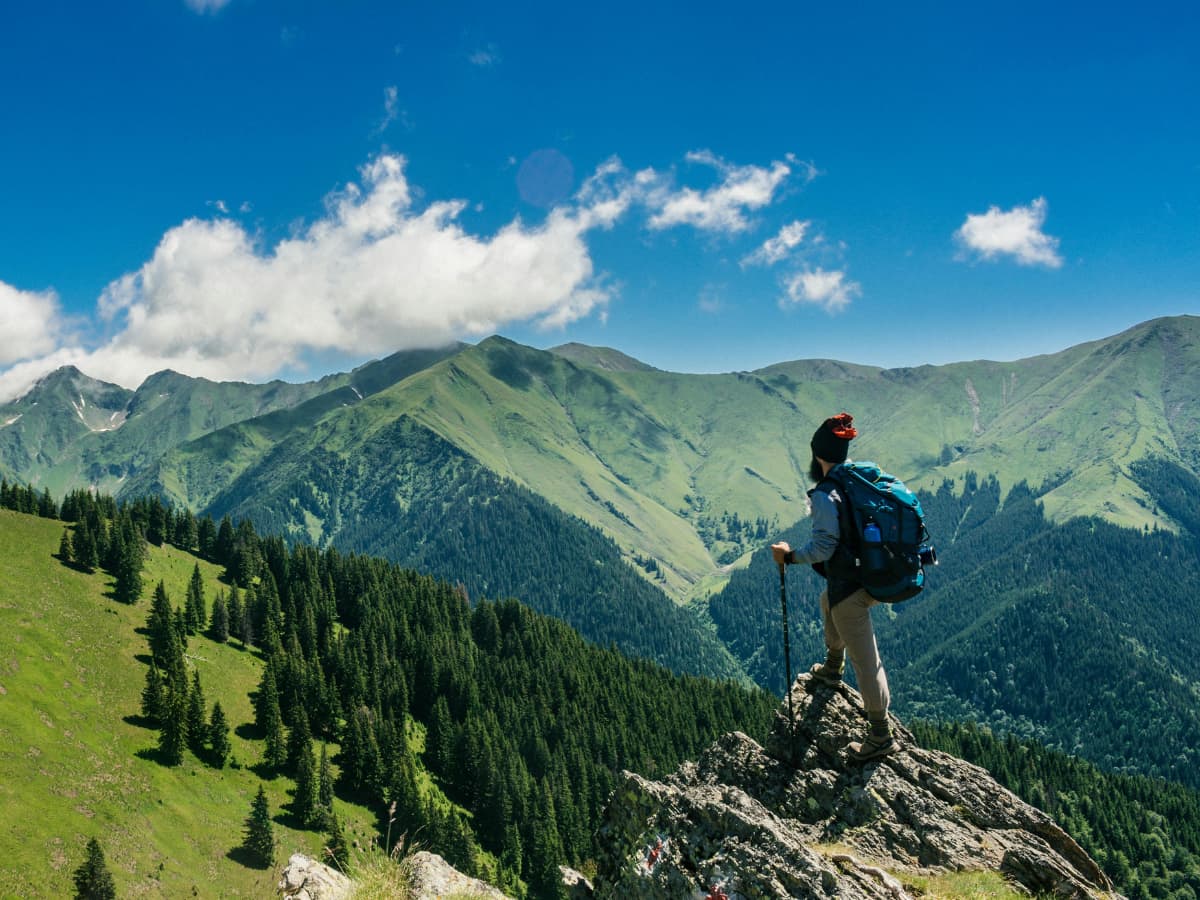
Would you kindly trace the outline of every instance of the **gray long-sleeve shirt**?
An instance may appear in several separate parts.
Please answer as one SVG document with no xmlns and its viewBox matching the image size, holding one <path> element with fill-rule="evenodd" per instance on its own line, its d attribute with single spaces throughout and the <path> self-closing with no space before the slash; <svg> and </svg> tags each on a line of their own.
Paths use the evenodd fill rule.
<svg viewBox="0 0 1200 900">
<path fill-rule="evenodd" d="M 812 529 L 810 540 L 803 546 L 792 551 L 794 564 L 809 564 L 828 561 L 836 550 L 840 536 L 840 528 L 837 507 L 829 492 L 823 491 L 814 491 L 810 494 Z"/>
</svg>

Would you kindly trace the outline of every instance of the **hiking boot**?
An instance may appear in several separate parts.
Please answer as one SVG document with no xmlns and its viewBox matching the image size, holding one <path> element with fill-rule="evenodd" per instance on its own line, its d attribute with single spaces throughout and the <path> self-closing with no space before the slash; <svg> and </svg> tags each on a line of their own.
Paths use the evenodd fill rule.
<svg viewBox="0 0 1200 900">
<path fill-rule="evenodd" d="M 826 663 L 819 663 L 813 665 L 809 670 L 812 677 L 826 685 L 833 686 L 841 685 L 843 675 L 844 667 L 833 668 Z"/>
<path fill-rule="evenodd" d="M 863 763 L 890 755 L 899 749 L 899 744 L 891 734 L 884 736 L 870 735 L 862 742 L 853 742 L 849 744 L 847 756 L 851 762 Z"/>
</svg>

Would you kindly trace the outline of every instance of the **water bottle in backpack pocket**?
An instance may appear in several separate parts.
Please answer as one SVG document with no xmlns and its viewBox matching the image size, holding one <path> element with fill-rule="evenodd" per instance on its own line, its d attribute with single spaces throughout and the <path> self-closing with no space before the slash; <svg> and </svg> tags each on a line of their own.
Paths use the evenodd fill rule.
<svg viewBox="0 0 1200 900">
<path fill-rule="evenodd" d="M 882 534 L 878 525 L 874 522 L 867 522 L 862 529 L 860 564 L 862 569 L 861 575 L 864 580 L 873 580 L 887 571 L 886 551 L 882 541 Z"/>
</svg>

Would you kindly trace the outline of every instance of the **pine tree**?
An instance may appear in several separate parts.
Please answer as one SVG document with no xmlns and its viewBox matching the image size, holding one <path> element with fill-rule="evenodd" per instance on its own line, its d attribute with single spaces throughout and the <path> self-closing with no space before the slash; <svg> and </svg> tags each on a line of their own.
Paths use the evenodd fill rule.
<svg viewBox="0 0 1200 900">
<path fill-rule="evenodd" d="M 321 748 L 321 752 L 318 770 L 318 804 L 320 808 L 328 813 L 332 813 L 333 807 L 333 778 L 327 752 L 327 745 L 323 742 Z"/>
<path fill-rule="evenodd" d="M 152 662 L 147 670 L 145 682 L 141 697 L 141 713 L 143 717 L 157 723 L 161 721 L 164 714 L 164 687 L 161 675 L 156 664 Z"/>
<path fill-rule="evenodd" d="M 185 615 L 188 634 L 195 634 L 203 628 L 207 617 L 203 583 L 198 564 L 195 564 L 188 586 L 185 603 Z"/>
<path fill-rule="evenodd" d="M 138 540 L 122 542 L 114 571 L 115 579 L 114 594 L 119 601 L 130 604 L 136 603 L 142 593 L 142 578 L 141 571 L 143 560 Z"/>
<path fill-rule="evenodd" d="M 196 539 L 195 544 L 199 555 L 203 558 L 215 562 L 214 549 L 216 541 L 216 527 L 211 517 L 206 516 L 196 522 Z"/>
<path fill-rule="evenodd" d="M 265 740 L 264 761 L 267 766 L 273 769 L 278 769 L 284 766 L 287 760 L 287 750 L 273 668 L 269 664 L 265 669 L 256 700 L 256 723 L 263 734 Z"/>
<path fill-rule="evenodd" d="M 211 639 L 219 643 L 224 643 L 228 641 L 230 631 L 229 616 L 227 601 L 223 592 L 218 591 L 213 604 L 209 628 L 209 635 Z"/>
<path fill-rule="evenodd" d="M 310 742 L 300 753 L 295 772 L 295 790 L 292 807 L 292 812 L 304 828 L 320 824 L 322 816 L 317 799 L 317 774 Z"/>
<path fill-rule="evenodd" d="M 263 868 L 270 866 L 274 860 L 276 847 L 268 802 L 261 784 L 251 806 L 251 811 L 245 822 L 245 837 L 244 846 Z"/>
<path fill-rule="evenodd" d="M 167 537 L 168 511 L 159 497 L 152 497 L 149 502 L 148 516 L 146 522 L 146 538 L 148 542 L 157 546 L 161 546 Z"/>
<path fill-rule="evenodd" d="M 563 854 L 552 796 L 552 789 L 547 781 L 543 781 L 540 788 L 538 807 L 532 826 L 532 845 L 530 859 L 532 867 L 528 879 L 530 887 L 538 897 L 557 898 L 566 896 L 558 866 L 563 862 Z"/>
<path fill-rule="evenodd" d="M 171 685 L 168 690 L 159 738 L 159 751 L 164 764 L 173 766 L 182 764 L 183 753 L 188 741 L 187 726 L 187 693 L 186 686 L 180 682 L 179 686 Z"/>
<path fill-rule="evenodd" d="M 87 520 L 96 538 L 96 544 L 101 564 L 111 573 L 115 573 L 125 548 L 125 531 L 121 526 L 121 522 L 113 520 L 107 533 L 99 517 L 99 513 L 93 509 Z"/>
<path fill-rule="evenodd" d="M 171 541 L 182 550 L 190 551 L 196 548 L 198 540 L 197 522 L 193 513 L 185 507 L 175 516 L 172 531 Z"/>
<path fill-rule="evenodd" d="M 231 520 L 227 514 L 222 520 L 216 532 L 213 548 L 213 560 L 218 564 L 228 567 L 232 564 L 234 536 L 234 529 Z"/>
<path fill-rule="evenodd" d="M 211 718 L 207 729 L 210 743 L 213 763 L 218 768 L 223 768 L 230 754 L 231 748 L 229 725 L 219 702 L 214 702 Z"/>
<path fill-rule="evenodd" d="M 99 556 L 94 535 L 85 520 L 80 520 L 76 527 L 74 539 L 75 560 L 85 571 L 92 572 L 99 566 Z"/>
<path fill-rule="evenodd" d="M 183 645 L 177 632 L 172 627 L 168 633 L 162 671 L 168 690 L 178 690 L 186 699 L 187 691 L 187 672 Z"/>
<path fill-rule="evenodd" d="M 208 724 L 206 720 L 206 706 L 200 679 L 199 671 L 193 669 L 191 687 L 188 695 L 186 716 L 188 744 L 191 750 L 198 756 L 204 756 L 205 744 L 208 735 Z"/>
<path fill-rule="evenodd" d="M 172 608 L 163 582 L 160 580 L 155 588 L 146 624 L 147 637 L 152 657 L 161 664 L 165 664 L 169 657 L 173 629 L 172 618 Z"/>
<path fill-rule="evenodd" d="M 305 753 L 311 754 L 311 743 L 312 737 L 307 715 L 302 706 L 297 711 L 295 721 L 288 734 L 286 766 L 289 772 L 296 772 L 302 757 Z"/>
<path fill-rule="evenodd" d="M 172 628 L 179 642 L 181 647 L 186 649 L 188 645 L 187 637 L 188 633 L 184 611 L 182 608 L 176 608 L 173 612 L 171 622 Z"/>
<path fill-rule="evenodd" d="M 349 848 L 339 820 L 335 813 L 328 810 L 324 815 L 325 823 L 324 827 L 327 837 L 325 848 L 326 855 L 330 863 L 340 870 L 344 872 L 349 862 Z"/>
<path fill-rule="evenodd" d="M 65 564 L 71 564 L 74 560 L 74 552 L 70 532 L 68 528 L 64 527 L 60 541 L 58 556 L 60 561 Z"/>
<path fill-rule="evenodd" d="M 43 518 L 58 519 L 58 508 L 51 495 L 48 488 L 44 488 L 38 502 L 38 515 Z"/>
<path fill-rule="evenodd" d="M 111 874 L 108 870 L 102 848 L 94 837 L 88 840 L 86 860 L 75 870 L 73 878 L 76 890 L 75 896 L 76 900 L 115 900 L 117 894 Z"/>
</svg>

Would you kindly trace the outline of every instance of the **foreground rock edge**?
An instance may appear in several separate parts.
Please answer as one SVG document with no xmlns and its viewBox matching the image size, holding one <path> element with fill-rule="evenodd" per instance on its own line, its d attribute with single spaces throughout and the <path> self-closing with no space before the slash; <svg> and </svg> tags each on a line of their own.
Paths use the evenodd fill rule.
<svg viewBox="0 0 1200 900">
<path fill-rule="evenodd" d="M 859 694 L 846 686 L 829 687 L 803 675 L 792 686 L 796 729 L 789 724 L 786 703 L 780 706 L 765 747 L 738 731 L 721 737 L 696 761 L 686 763 L 660 782 L 625 771 L 598 830 L 601 847 L 593 894 L 597 898 L 834 898 L 898 898 L 912 895 L 903 886 L 904 876 L 963 871 L 994 871 L 1033 895 L 1078 898 L 1114 897 L 1112 884 L 1094 860 L 1048 815 L 1019 799 L 980 768 L 948 754 L 916 747 L 911 734 L 892 718 L 902 748 L 893 755 L 861 765 L 848 759 L 846 745 L 862 736 L 866 717 Z"/>
</svg>

